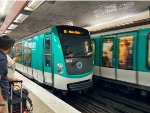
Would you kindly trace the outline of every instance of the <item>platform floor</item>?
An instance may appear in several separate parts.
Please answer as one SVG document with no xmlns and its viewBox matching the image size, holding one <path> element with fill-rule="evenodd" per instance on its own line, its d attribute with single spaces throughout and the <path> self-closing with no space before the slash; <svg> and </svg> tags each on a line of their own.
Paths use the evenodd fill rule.
<svg viewBox="0 0 150 113">
<path fill-rule="evenodd" d="M 31 92 L 29 92 L 29 96 L 32 100 L 33 104 L 33 108 L 34 108 L 32 112 L 33 113 L 55 113 L 47 106 L 38 98 Z"/>
<path fill-rule="evenodd" d="M 29 97 L 32 99 L 33 103 L 33 109 L 34 109 L 32 113 L 82 113 L 80 112 L 73 107 L 66 103 L 60 99 L 43 88 L 37 84 L 30 80 L 25 77 L 19 73 L 17 72 L 15 72 L 15 77 L 21 80 L 23 80 L 23 85 L 29 92 Z"/>
</svg>

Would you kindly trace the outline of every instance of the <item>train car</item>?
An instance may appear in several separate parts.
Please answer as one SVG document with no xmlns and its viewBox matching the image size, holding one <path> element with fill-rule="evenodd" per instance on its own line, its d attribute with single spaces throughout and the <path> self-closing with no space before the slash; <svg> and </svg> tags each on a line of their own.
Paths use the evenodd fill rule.
<svg viewBox="0 0 150 113">
<path fill-rule="evenodd" d="M 88 31 L 82 28 L 73 26 L 59 25 L 61 26 L 56 26 L 51 29 L 51 32 L 40 34 L 36 36 L 21 41 L 16 43 L 14 47 L 14 53 L 17 57 L 17 61 L 16 66 L 17 70 L 23 72 L 26 76 L 39 82 L 42 84 L 50 85 L 56 89 L 67 91 L 74 91 L 79 90 L 86 89 L 92 86 L 93 64 L 91 45 L 90 39 L 90 35 Z"/>
<path fill-rule="evenodd" d="M 95 54 L 94 76 L 94 77 L 97 81 L 98 79 L 103 81 L 115 83 L 124 85 L 144 90 L 150 91 L 150 28 L 145 28 L 139 29 L 139 28 L 135 30 L 130 29 L 128 32 L 126 28 L 124 31 L 119 30 L 112 34 L 108 32 L 100 35 L 93 36 L 92 41 L 96 51 L 94 52 Z"/>
</svg>

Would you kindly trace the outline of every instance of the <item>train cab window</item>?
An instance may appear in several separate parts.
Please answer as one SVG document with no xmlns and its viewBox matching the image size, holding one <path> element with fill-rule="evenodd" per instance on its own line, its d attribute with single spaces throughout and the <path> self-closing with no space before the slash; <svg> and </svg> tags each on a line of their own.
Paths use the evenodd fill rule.
<svg viewBox="0 0 150 113">
<path fill-rule="evenodd" d="M 91 43 L 90 40 L 89 36 L 77 35 L 70 35 L 64 34 L 66 35 L 60 35 L 60 39 L 62 47 L 63 52 L 65 59 L 72 58 L 79 58 L 88 57 L 92 57 Z M 68 52 L 67 49 L 69 45 L 70 51 L 71 54 L 66 53 Z"/>
<path fill-rule="evenodd" d="M 150 35 L 149 33 L 148 40 L 148 66 L 150 69 Z"/>
<path fill-rule="evenodd" d="M 45 41 L 45 66 L 50 67 L 50 38 L 46 38 Z"/>
<path fill-rule="evenodd" d="M 17 59 L 16 62 L 21 63 L 22 61 L 22 44 L 20 43 L 18 44 L 16 44 L 16 55 Z"/>
<path fill-rule="evenodd" d="M 119 62 L 119 68 L 123 69 L 127 69 L 131 70 L 133 66 L 133 36 L 127 36 L 123 37 L 120 37 L 119 40 L 119 60 L 118 58 Z"/>
<path fill-rule="evenodd" d="M 97 59 L 95 58 L 96 56 L 95 57 L 96 49 L 96 45 L 95 40 L 92 40 L 91 42 L 92 52 L 93 56 L 93 60 Z"/>
<path fill-rule="evenodd" d="M 103 43 L 102 54 L 102 66 L 107 67 L 113 67 L 113 61 L 112 63 L 113 55 L 113 45 L 114 39 L 110 38 L 106 38 L 108 39 L 103 39 Z"/>
</svg>

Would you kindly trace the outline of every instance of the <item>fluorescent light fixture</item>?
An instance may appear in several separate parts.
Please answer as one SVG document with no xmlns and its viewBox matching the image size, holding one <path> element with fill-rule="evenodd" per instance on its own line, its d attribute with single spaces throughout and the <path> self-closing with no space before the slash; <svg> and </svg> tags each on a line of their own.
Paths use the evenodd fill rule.
<svg viewBox="0 0 150 113">
<path fill-rule="evenodd" d="M 33 11 L 38 7 L 45 1 L 43 0 L 33 0 L 31 1 L 30 1 L 26 7 L 23 9 Z"/>
<path fill-rule="evenodd" d="M 3 4 L 0 9 L 0 14 L 3 15 L 5 10 L 6 10 L 6 6 L 8 2 L 9 1 L 5 0 L 3 2 Z M 1 3 L 2 3 L 2 2 L 1 1 Z"/>
<path fill-rule="evenodd" d="M 7 28 L 10 29 L 14 29 L 19 25 L 13 24 L 12 24 Z"/>
<path fill-rule="evenodd" d="M 7 30 L 3 33 L 6 34 L 11 32 L 11 30 Z"/>
<path fill-rule="evenodd" d="M 73 21 L 72 20 L 68 20 L 63 24 L 73 26 Z"/>
<path fill-rule="evenodd" d="M 73 21 L 69 21 L 65 24 L 73 26 Z"/>
<path fill-rule="evenodd" d="M 14 21 L 14 22 L 19 23 L 23 22 L 29 15 L 19 14 L 15 20 Z"/>
</svg>

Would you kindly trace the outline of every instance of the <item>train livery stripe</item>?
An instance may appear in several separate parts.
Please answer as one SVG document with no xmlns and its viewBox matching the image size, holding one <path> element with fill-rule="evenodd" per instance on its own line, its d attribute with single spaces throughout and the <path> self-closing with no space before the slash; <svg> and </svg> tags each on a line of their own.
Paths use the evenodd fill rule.
<svg viewBox="0 0 150 113">
<path fill-rule="evenodd" d="M 137 71 L 137 75 L 135 76 L 132 76 L 134 75 L 129 73 L 135 73 L 135 71 L 127 70 L 119 70 L 121 74 L 121 76 L 117 76 L 117 79 L 117 80 L 127 82 L 134 83 L 136 85 L 137 84 L 146 86 L 150 86 L 149 80 L 150 82 L 150 76 L 149 72 L 147 72 Z M 105 76 L 107 75 L 103 76 L 103 75 L 104 74 L 100 75 L 97 73 L 95 73 L 96 72 L 98 72 L 100 67 L 96 66 L 94 66 L 94 71 L 94 75 L 97 76 L 101 76 L 107 78 L 113 79 L 116 80 L 116 79 L 111 77 L 113 75 L 108 76 L 110 75 Z M 138 76 L 139 79 L 137 80 L 140 82 L 136 83 L 136 76 Z"/>
<path fill-rule="evenodd" d="M 148 72 L 143 72 L 140 71 L 138 72 L 139 82 L 140 85 L 150 86 L 150 73 Z"/>
<path fill-rule="evenodd" d="M 115 69 L 114 68 L 102 67 L 101 68 L 101 74 L 103 77 L 115 79 Z"/>
<path fill-rule="evenodd" d="M 98 66 L 94 66 L 94 75 L 100 76 L 100 67 Z"/>
</svg>

